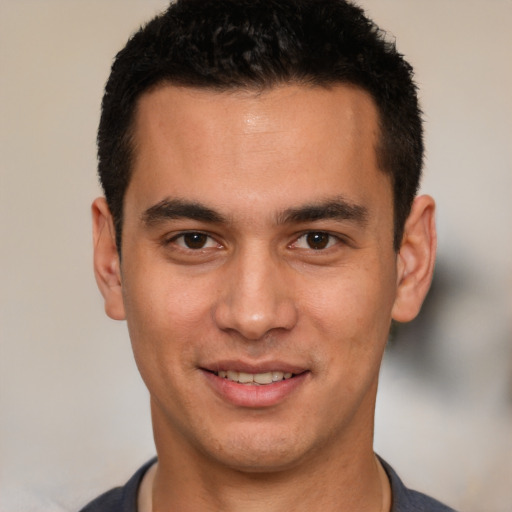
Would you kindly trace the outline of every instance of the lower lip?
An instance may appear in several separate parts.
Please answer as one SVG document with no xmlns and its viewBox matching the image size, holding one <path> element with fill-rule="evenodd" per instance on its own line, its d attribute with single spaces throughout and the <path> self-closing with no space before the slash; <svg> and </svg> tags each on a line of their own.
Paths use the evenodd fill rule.
<svg viewBox="0 0 512 512">
<path fill-rule="evenodd" d="M 274 383 L 263 385 L 257 385 L 243 384 L 224 378 L 222 378 L 211 372 L 203 370 L 203 373 L 214 390 L 220 397 L 236 406 L 251 408 L 262 408 L 274 406 L 283 401 L 305 382 L 309 372 L 304 372 L 289 379 L 282 380 Z"/>
</svg>

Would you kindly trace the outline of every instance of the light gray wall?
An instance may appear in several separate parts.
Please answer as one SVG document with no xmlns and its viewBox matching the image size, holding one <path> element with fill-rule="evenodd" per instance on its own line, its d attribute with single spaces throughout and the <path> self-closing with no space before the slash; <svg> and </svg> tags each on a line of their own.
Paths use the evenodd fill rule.
<svg viewBox="0 0 512 512">
<path fill-rule="evenodd" d="M 90 201 L 99 193 L 95 175 L 95 134 L 102 90 L 113 56 L 136 27 L 167 3 L 161 0 L 0 0 L 0 227 L 1 231 L 0 404 L 0 510 L 73 510 L 99 492 L 125 481 L 134 470 L 154 453 L 146 392 L 133 364 L 125 325 L 105 318 L 91 269 Z M 426 118 L 427 161 L 423 190 L 438 198 L 440 293 L 433 304 L 427 325 L 417 327 L 428 348 L 414 346 L 414 330 L 407 335 L 412 341 L 390 348 L 383 370 L 377 413 L 376 450 L 394 465 L 406 482 L 468 512 L 503 512 L 510 510 L 512 471 L 512 139 L 512 2 L 508 0 L 364 0 L 359 3 L 396 37 L 399 48 L 415 66 Z"/>
</svg>

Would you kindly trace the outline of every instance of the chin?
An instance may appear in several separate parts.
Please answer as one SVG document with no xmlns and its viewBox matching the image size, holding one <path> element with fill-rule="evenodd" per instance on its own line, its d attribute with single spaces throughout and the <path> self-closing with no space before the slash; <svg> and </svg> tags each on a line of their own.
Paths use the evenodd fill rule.
<svg viewBox="0 0 512 512">
<path fill-rule="evenodd" d="M 299 439 L 288 431 L 281 434 L 274 432 L 261 432 L 246 432 L 228 436 L 227 441 L 219 441 L 217 445 L 220 449 L 215 450 L 214 456 L 220 464 L 238 471 L 249 473 L 267 473 L 287 470 L 297 465 L 306 458 L 310 450 L 304 440 Z"/>
<path fill-rule="evenodd" d="M 281 450 L 272 453 L 254 450 L 241 453 L 232 453 L 230 454 L 224 453 L 216 460 L 224 466 L 239 472 L 251 474 L 264 474 L 280 472 L 288 470 L 300 464 L 301 457 L 298 457 L 296 453 L 291 453 Z"/>
</svg>

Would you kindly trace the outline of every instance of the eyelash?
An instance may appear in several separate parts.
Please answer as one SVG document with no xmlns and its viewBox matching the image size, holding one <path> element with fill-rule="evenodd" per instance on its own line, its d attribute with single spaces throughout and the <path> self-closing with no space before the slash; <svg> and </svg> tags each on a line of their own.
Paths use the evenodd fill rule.
<svg viewBox="0 0 512 512">
<path fill-rule="evenodd" d="M 194 252 L 212 248 L 213 247 L 222 247 L 212 236 L 206 233 L 199 231 L 189 231 L 185 232 L 182 232 L 169 238 L 163 241 L 165 246 L 172 244 L 177 245 L 180 249 Z M 191 237 L 204 237 L 205 244 L 209 244 L 209 246 L 205 247 L 204 244 L 200 247 L 191 247 L 186 244 L 185 239 L 186 236 Z M 183 243 L 177 242 L 181 239 Z"/>
<path fill-rule="evenodd" d="M 164 240 L 163 245 L 168 245 L 173 244 L 177 246 L 182 250 L 196 252 L 213 248 L 222 248 L 222 244 L 218 243 L 211 235 L 200 231 L 189 231 L 183 232 Z M 302 234 L 295 239 L 288 247 L 301 250 L 311 250 L 315 252 L 323 252 L 344 241 L 339 237 L 328 232 L 320 231 L 309 231 Z M 190 245 L 193 240 L 186 241 L 186 237 L 196 237 L 198 242 L 198 247 L 191 247 Z M 305 241 L 307 247 L 300 247 L 301 240 Z M 320 247 L 314 247 L 310 245 L 317 243 Z"/>
<path fill-rule="evenodd" d="M 308 231 L 297 238 L 290 246 L 299 249 L 311 250 L 317 252 L 325 251 L 338 244 L 342 241 L 340 237 L 325 231 Z M 324 237 L 318 240 L 320 247 L 311 247 L 311 244 L 316 242 L 312 238 L 314 237 Z M 297 247 L 301 239 L 305 240 L 308 247 Z"/>
</svg>

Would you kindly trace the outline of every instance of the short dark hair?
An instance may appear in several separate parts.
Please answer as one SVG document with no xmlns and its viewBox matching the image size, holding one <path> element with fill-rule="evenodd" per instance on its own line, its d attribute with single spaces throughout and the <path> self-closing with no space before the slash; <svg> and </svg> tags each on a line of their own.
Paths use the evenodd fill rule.
<svg viewBox="0 0 512 512">
<path fill-rule="evenodd" d="M 336 84 L 352 84 L 371 94 L 379 113 L 380 133 L 376 153 L 380 169 L 391 177 L 394 201 L 394 248 L 399 250 L 405 222 L 418 188 L 423 161 L 423 129 L 412 68 L 397 51 L 395 45 L 364 13 L 362 9 L 344 0 L 177 0 L 163 13 L 152 20 L 132 36 L 115 58 L 105 90 L 98 133 L 98 173 L 115 224 L 117 245 L 120 252 L 124 196 L 130 180 L 133 157 L 133 128 L 137 101 L 144 92 L 164 83 L 223 91 L 240 88 L 261 90 L 288 83 L 329 87 Z"/>
</svg>

